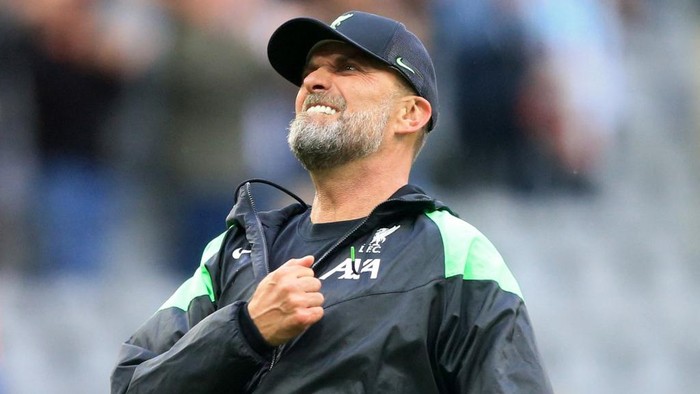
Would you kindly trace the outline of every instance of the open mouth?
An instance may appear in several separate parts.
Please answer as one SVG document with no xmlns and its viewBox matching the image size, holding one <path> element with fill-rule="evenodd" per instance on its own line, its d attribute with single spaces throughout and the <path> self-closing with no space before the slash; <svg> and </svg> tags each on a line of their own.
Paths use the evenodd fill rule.
<svg viewBox="0 0 700 394">
<path fill-rule="evenodd" d="M 309 106 L 306 110 L 306 113 L 319 113 L 328 115 L 332 115 L 337 113 L 338 111 L 334 108 L 326 105 L 318 104 L 317 104 Z"/>
</svg>

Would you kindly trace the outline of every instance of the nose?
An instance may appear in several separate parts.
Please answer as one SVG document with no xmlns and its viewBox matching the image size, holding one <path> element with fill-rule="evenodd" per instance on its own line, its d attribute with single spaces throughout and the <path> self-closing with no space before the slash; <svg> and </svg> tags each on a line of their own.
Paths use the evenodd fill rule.
<svg viewBox="0 0 700 394">
<path fill-rule="evenodd" d="M 302 83 L 302 87 L 306 89 L 307 91 L 312 92 L 324 91 L 329 89 L 331 84 L 331 72 L 323 67 L 320 67 L 310 72 L 303 80 Z"/>
</svg>

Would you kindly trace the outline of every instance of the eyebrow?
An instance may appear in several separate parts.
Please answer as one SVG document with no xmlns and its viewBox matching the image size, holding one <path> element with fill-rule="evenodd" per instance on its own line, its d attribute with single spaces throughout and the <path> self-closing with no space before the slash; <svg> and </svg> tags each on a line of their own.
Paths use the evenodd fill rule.
<svg viewBox="0 0 700 394">
<path fill-rule="evenodd" d="M 379 70 L 383 70 L 384 69 L 389 70 L 392 68 L 373 58 L 359 51 L 348 54 L 344 54 L 333 52 L 332 55 L 336 55 L 329 61 L 333 64 L 353 63 L 363 68 L 371 68 Z M 302 70 L 302 76 L 306 76 L 312 71 L 320 67 L 319 62 L 314 61 L 314 56 L 324 56 L 322 51 L 320 55 L 316 54 L 310 56 L 306 64 Z"/>
<path fill-rule="evenodd" d="M 320 62 L 314 60 L 319 55 L 311 55 L 308 60 L 305 66 L 304 65 L 304 70 L 318 68 Z M 347 62 L 354 58 L 347 55 L 342 54 L 338 54 L 338 55 L 334 57 L 329 61 L 332 63 L 342 63 Z"/>
</svg>

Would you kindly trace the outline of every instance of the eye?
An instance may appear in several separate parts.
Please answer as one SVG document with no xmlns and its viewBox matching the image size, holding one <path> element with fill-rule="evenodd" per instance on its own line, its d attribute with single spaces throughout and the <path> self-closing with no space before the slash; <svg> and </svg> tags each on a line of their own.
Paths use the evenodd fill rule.
<svg viewBox="0 0 700 394">
<path fill-rule="evenodd" d="M 357 71 L 359 68 L 355 65 L 350 63 L 346 63 L 342 65 L 341 70 L 344 71 Z"/>
</svg>

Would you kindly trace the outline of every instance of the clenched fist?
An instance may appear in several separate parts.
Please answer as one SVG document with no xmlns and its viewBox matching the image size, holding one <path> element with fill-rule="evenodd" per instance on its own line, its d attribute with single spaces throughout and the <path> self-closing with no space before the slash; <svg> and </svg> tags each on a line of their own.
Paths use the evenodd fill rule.
<svg viewBox="0 0 700 394">
<path fill-rule="evenodd" d="M 263 279 L 255 291 L 247 307 L 250 316 L 265 340 L 271 345 L 276 346 L 285 343 L 300 334 L 307 328 L 321 319 L 324 313 L 322 306 L 325 297 L 320 293 L 321 281 L 314 276 L 314 271 L 310 268 L 314 260 L 314 256 L 307 256 L 299 259 L 291 259 Z"/>
</svg>

